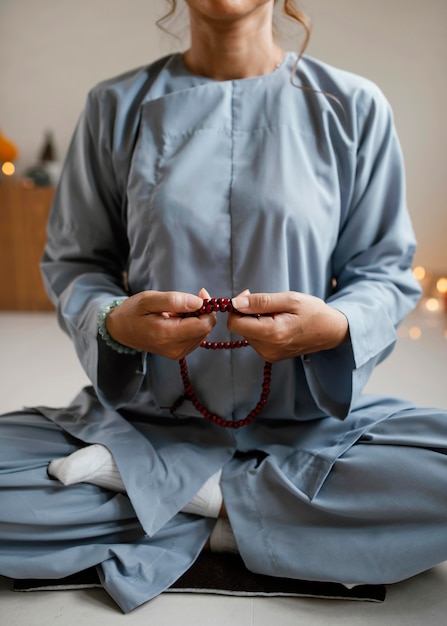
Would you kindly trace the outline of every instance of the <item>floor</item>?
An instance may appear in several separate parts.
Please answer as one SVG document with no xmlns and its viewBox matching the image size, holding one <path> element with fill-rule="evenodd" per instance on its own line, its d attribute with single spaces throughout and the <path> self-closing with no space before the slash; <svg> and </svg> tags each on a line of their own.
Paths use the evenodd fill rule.
<svg viewBox="0 0 447 626">
<path fill-rule="evenodd" d="M 50 626 L 54 624 L 96 626 L 119 624 L 165 626 L 180 623 L 184 626 L 261 626 L 301 624 L 305 626 L 359 626 L 390 625 L 439 626 L 446 623 L 447 607 L 447 562 L 409 580 L 388 587 L 386 601 L 380 604 L 348 601 L 286 598 L 248 598 L 191 594 L 164 594 L 124 617 L 105 593 L 99 589 L 72 591 L 20 593 L 12 592 L 9 579 L 0 577 L 0 624 L 7 626 Z M 67 404 L 87 380 L 76 360 L 70 341 L 60 332 L 53 313 L 13 313 L 1 312 L 0 320 L 0 413 L 28 405 L 45 404 L 59 406 Z M 441 312 L 428 313 L 422 305 L 402 326 L 398 346 L 389 359 L 378 367 L 366 390 L 371 391 L 403 396 L 423 405 L 447 407 L 447 387 L 445 380 L 447 357 L 447 315 Z"/>
</svg>

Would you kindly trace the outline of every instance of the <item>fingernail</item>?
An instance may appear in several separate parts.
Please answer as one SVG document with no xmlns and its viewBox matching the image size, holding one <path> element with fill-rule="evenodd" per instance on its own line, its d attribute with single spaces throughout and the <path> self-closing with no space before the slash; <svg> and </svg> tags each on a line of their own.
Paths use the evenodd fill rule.
<svg viewBox="0 0 447 626">
<path fill-rule="evenodd" d="M 233 306 L 238 310 L 241 310 L 249 308 L 249 300 L 247 297 L 243 296 L 239 296 L 237 297 L 232 299 Z"/>
<path fill-rule="evenodd" d="M 198 296 L 196 296 L 188 294 L 186 298 L 186 304 L 188 308 L 192 310 L 196 310 L 201 307 L 200 306 L 200 302 L 198 305 L 197 299 L 198 301 Z"/>
</svg>

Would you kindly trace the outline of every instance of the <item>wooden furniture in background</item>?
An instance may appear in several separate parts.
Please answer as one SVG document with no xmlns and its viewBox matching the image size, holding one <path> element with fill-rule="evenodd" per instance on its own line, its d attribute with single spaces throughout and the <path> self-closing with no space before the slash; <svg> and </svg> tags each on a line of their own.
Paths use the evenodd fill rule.
<svg viewBox="0 0 447 626">
<path fill-rule="evenodd" d="M 55 188 L 47 187 L 28 189 L 16 184 L 8 182 L 0 185 L 0 310 L 35 311 L 55 310 L 45 293 L 39 267 L 46 239 L 46 224 Z"/>
</svg>

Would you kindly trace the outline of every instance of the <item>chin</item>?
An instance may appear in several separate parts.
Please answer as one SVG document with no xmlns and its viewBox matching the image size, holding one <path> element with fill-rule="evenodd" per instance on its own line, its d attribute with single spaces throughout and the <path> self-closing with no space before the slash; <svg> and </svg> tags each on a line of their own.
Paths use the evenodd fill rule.
<svg viewBox="0 0 447 626">
<path fill-rule="evenodd" d="M 190 10 L 210 19 L 221 20 L 228 20 L 237 19 L 248 15 L 266 5 L 271 5 L 273 8 L 274 0 L 186 0 L 186 4 L 189 6 Z"/>
</svg>

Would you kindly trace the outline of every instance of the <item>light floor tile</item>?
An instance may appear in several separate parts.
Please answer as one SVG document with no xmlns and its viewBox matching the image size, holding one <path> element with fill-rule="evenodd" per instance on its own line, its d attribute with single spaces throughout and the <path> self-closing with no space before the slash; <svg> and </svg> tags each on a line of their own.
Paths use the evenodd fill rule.
<svg viewBox="0 0 447 626">
<path fill-rule="evenodd" d="M 257 598 L 254 603 L 253 622 L 254 626 L 271 626 L 276 623 L 280 626 L 295 626 L 299 624 L 303 626 L 442 626 L 446 623 L 447 599 L 446 595 L 447 581 L 447 564 L 443 564 L 425 573 L 403 582 L 387 587 L 387 596 L 385 602 L 379 603 L 310 599 L 275 598 L 263 600 Z"/>
</svg>

